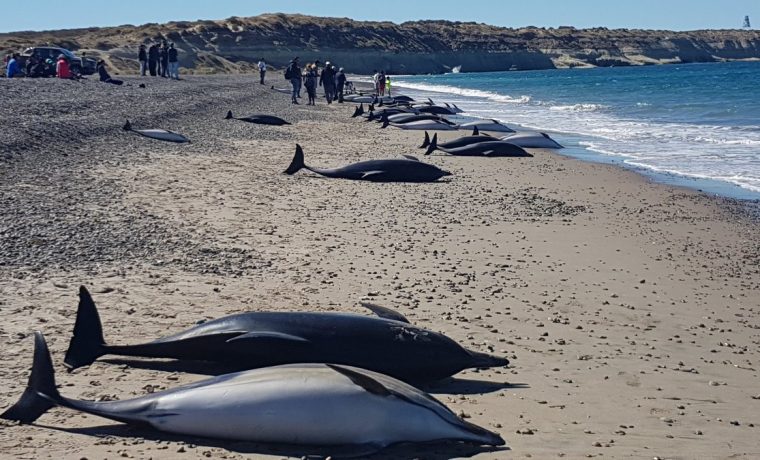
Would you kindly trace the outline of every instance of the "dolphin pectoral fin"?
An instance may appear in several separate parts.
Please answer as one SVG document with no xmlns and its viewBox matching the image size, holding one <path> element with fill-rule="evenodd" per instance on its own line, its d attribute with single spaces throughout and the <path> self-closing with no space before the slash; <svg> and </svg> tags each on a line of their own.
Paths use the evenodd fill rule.
<svg viewBox="0 0 760 460">
<path fill-rule="evenodd" d="M 411 323 L 408 319 L 400 313 L 391 309 L 370 303 L 362 302 L 360 304 L 364 307 L 372 311 L 376 315 L 381 318 L 397 321 L 405 323 Z"/>
<path fill-rule="evenodd" d="M 384 173 L 384 171 L 377 170 L 375 171 L 368 171 L 364 173 L 361 177 L 362 180 L 370 179 L 371 180 L 373 176 L 376 176 Z"/>
<path fill-rule="evenodd" d="M 496 153 L 495 152 L 494 150 L 487 150 L 489 151 L 485 151 L 481 154 L 484 156 L 492 156 Z"/>
<path fill-rule="evenodd" d="M 414 161 L 420 161 L 419 159 L 411 155 L 407 155 L 405 154 L 401 156 L 405 157 L 407 159 Z"/>
<path fill-rule="evenodd" d="M 300 344 L 309 343 L 309 340 L 298 336 L 272 331 L 251 331 L 235 337 L 228 339 L 226 343 L 232 343 L 240 341 L 256 341 L 273 340 L 288 343 L 298 343 Z"/>
<path fill-rule="evenodd" d="M 342 366 L 331 364 L 326 364 L 327 366 L 350 379 L 355 384 L 370 393 L 378 396 L 387 397 L 392 395 L 393 393 L 381 383 L 369 376 L 355 371 Z"/>
</svg>

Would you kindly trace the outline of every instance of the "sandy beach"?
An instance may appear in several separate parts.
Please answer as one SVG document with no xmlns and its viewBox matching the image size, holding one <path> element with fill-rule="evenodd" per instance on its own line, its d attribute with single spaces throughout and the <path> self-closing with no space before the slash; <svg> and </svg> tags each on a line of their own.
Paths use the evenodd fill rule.
<svg viewBox="0 0 760 460">
<path fill-rule="evenodd" d="M 182 330 L 202 320 L 245 311 L 274 310 L 347 311 L 368 314 L 358 303 L 366 300 L 398 310 L 416 324 L 447 334 L 468 348 L 509 357 L 509 368 L 465 372 L 425 389 L 467 420 L 501 433 L 511 450 L 446 447 L 392 453 L 394 458 L 445 458 L 474 455 L 477 459 L 534 458 L 759 458 L 760 454 L 760 242 L 757 204 L 708 196 L 700 192 L 663 185 L 611 165 L 586 163 L 545 150 L 533 150 L 534 158 L 468 158 L 433 155 L 423 159 L 454 174 L 435 184 L 383 184 L 321 178 L 307 171 L 283 176 L 298 142 L 309 166 L 334 167 L 361 160 L 419 155 L 422 135 L 349 118 L 353 104 L 290 105 L 289 97 L 258 84 L 255 76 L 212 76 L 173 81 L 127 77 L 123 88 L 91 81 L 0 80 L 0 97 L 3 107 L 0 148 L 0 411 L 15 402 L 25 387 L 32 356 L 32 331 L 43 330 L 50 345 L 62 394 L 83 399 L 126 399 L 202 379 L 203 366 L 185 367 L 170 361 L 104 359 L 68 374 L 61 363 L 73 328 L 79 284 L 89 286 L 99 307 L 108 343 L 138 343 Z M 55 408 L 30 427 L 0 421 L 0 458 L 51 458 L 281 458 L 299 453 L 272 451 L 249 444 L 165 435 Z M 151 140 L 120 130 L 127 117 L 136 128 L 165 128 L 187 135 L 193 142 L 180 146 Z M 237 114 L 260 112 L 281 116 L 294 124 L 276 128 L 223 119 L 228 109 Z M 438 134 L 445 141 L 463 132 Z M 273 71 L 274 85 L 286 86 Z"/>
</svg>

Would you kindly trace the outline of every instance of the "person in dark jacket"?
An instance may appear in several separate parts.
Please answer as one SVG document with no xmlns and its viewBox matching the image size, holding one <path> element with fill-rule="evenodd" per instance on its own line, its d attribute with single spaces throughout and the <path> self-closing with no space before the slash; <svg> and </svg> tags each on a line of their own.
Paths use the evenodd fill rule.
<svg viewBox="0 0 760 460">
<path fill-rule="evenodd" d="M 105 63 L 103 60 L 99 60 L 97 64 L 97 73 L 98 71 L 100 81 L 103 82 L 110 83 L 116 85 L 122 85 L 124 81 L 112 79 L 105 67 Z"/>
<path fill-rule="evenodd" d="M 174 45 L 174 43 L 170 43 L 168 51 L 169 77 L 176 80 L 179 80 L 179 73 L 178 52 Z"/>
<path fill-rule="evenodd" d="M 140 44 L 138 54 L 138 59 L 140 67 L 140 75 L 144 76 L 146 75 L 148 60 L 148 56 L 146 48 L 144 44 Z"/>
<path fill-rule="evenodd" d="M 327 61 L 320 77 L 319 84 L 323 88 L 328 105 L 332 103 L 334 97 L 335 87 L 335 73 L 334 66 L 331 65 L 329 61 Z"/>
<path fill-rule="evenodd" d="M 336 96 L 338 103 L 343 103 L 343 94 L 346 81 L 346 76 L 344 72 L 344 68 L 341 67 L 335 77 L 336 85 L 336 90 L 337 94 Z"/>
<path fill-rule="evenodd" d="M 302 80 L 301 71 L 299 63 L 299 57 L 295 57 L 290 63 L 288 67 L 285 72 L 285 78 L 291 82 L 292 86 L 292 104 L 298 104 L 297 99 L 298 94 L 300 90 L 302 84 Z"/>
<path fill-rule="evenodd" d="M 151 76 L 157 76 L 157 68 L 159 57 L 159 52 L 157 44 L 152 44 L 148 50 L 148 60 L 149 72 Z"/>
<path fill-rule="evenodd" d="M 168 78 L 168 48 L 165 42 L 161 46 L 159 53 L 160 58 L 159 59 L 159 75 L 164 78 Z"/>
</svg>

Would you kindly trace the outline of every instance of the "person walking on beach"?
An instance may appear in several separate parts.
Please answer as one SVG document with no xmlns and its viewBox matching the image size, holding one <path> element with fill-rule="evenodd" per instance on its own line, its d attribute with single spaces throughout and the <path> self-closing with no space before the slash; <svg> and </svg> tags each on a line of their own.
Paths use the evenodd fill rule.
<svg viewBox="0 0 760 460">
<path fill-rule="evenodd" d="M 261 85 L 265 84 L 265 75 L 267 70 L 267 66 L 265 61 L 263 57 L 262 57 L 258 63 L 258 67 L 260 74 L 260 83 Z"/>
<path fill-rule="evenodd" d="M 344 102 L 343 98 L 343 94 L 346 82 L 346 76 L 344 72 L 344 68 L 341 67 L 336 75 L 335 80 L 336 78 L 336 82 L 337 100 L 339 104 Z"/>
<path fill-rule="evenodd" d="M 13 53 L 9 59 L 6 64 L 6 78 L 13 78 L 19 74 L 20 70 L 20 66 L 19 61 L 20 55 L 17 53 Z"/>
<path fill-rule="evenodd" d="M 290 81 L 292 86 L 292 104 L 298 104 L 297 98 L 302 83 L 301 74 L 299 63 L 299 57 L 295 57 L 289 64 L 289 66 L 287 67 L 284 75 L 285 79 Z"/>
<path fill-rule="evenodd" d="M 305 76 L 304 86 L 306 87 L 308 97 L 308 101 L 307 105 L 315 106 L 317 83 L 318 85 L 317 69 L 316 64 L 307 65 L 307 70 Z"/>
<path fill-rule="evenodd" d="M 175 47 L 174 43 L 170 43 L 167 53 L 168 57 L 169 73 L 169 77 L 176 80 L 179 80 L 179 70 L 178 55 L 178 51 Z"/>
<path fill-rule="evenodd" d="M 148 57 L 145 45 L 141 44 L 139 47 L 138 55 L 138 59 L 140 67 L 140 75 L 145 76 L 146 74 L 148 61 Z"/>
<path fill-rule="evenodd" d="M 391 97 L 391 80 L 390 76 L 386 76 L 385 83 L 385 89 L 386 91 L 388 96 Z"/>
<path fill-rule="evenodd" d="M 159 55 L 158 46 L 157 44 L 152 44 L 148 50 L 148 62 L 149 72 L 151 76 L 157 76 L 157 67 Z"/>
</svg>

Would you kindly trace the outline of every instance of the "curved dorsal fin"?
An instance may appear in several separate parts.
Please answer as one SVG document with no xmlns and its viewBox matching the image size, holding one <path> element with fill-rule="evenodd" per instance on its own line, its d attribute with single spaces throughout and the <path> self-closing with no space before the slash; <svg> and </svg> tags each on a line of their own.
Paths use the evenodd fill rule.
<svg viewBox="0 0 760 460">
<path fill-rule="evenodd" d="M 342 366 L 331 364 L 325 364 L 330 368 L 350 379 L 355 384 L 372 394 L 380 396 L 387 397 L 392 395 L 391 391 L 389 390 L 381 383 L 369 376 L 355 371 Z"/>
<path fill-rule="evenodd" d="M 411 155 L 407 155 L 405 154 L 401 156 L 405 157 L 407 159 L 414 161 L 420 161 L 419 159 Z"/>
<path fill-rule="evenodd" d="M 408 319 L 400 313 L 386 307 L 383 307 L 375 304 L 364 302 L 359 303 L 364 307 L 370 310 L 379 317 L 386 319 L 393 320 L 406 323 L 410 323 Z"/>
</svg>

